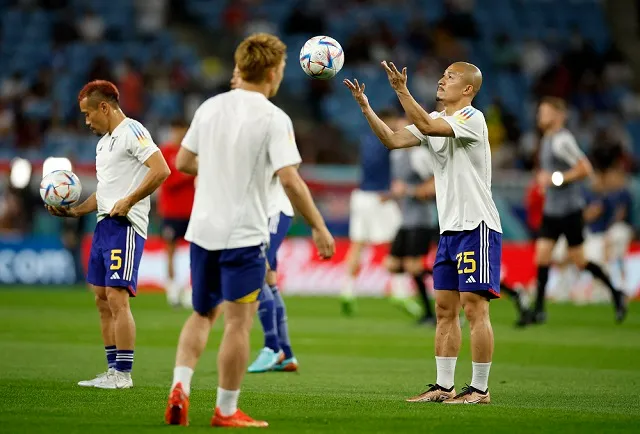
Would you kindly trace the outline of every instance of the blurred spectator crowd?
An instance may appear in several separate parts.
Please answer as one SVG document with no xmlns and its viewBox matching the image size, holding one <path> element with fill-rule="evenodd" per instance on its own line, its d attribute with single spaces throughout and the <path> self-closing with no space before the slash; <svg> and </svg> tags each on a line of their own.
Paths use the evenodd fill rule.
<svg viewBox="0 0 640 434">
<path fill-rule="evenodd" d="M 172 119 L 189 119 L 199 102 L 228 88 L 234 45 L 247 34 L 263 31 L 279 34 L 289 46 L 285 82 L 275 102 L 292 115 L 303 160 L 308 163 L 351 164 L 357 163 L 357 141 L 368 125 L 340 81 L 345 77 L 356 77 L 367 84 L 367 92 L 375 109 L 398 105 L 379 63 L 383 58 L 408 67 L 410 88 L 417 100 L 430 110 L 435 109 L 434 93 L 442 72 L 452 61 L 465 60 L 478 64 L 484 74 L 484 85 L 475 103 L 486 115 L 496 168 L 528 170 L 535 168 L 539 136 L 535 124 L 535 108 L 538 97 L 549 94 L 565 98 L 571 106 L 571 127 L 584 151 L 594 156 L 609 148 L 622 148 L 623 167 L 635 171 L 640 149 L 640 80 L 612 39 L 603 1 L 593 0 L 0 0 L 0 162 L 21 155 L 34 161 L 55 155 L 91 164 L 95 156 L 95 137 L 90 137 L 76 106 L 77 91 L 90 79 L 108 79 L 119 85 L 123 112 L 143 122 L 162 143 Z M 345 52 L 345 67 L 335 80 L 328 81 L 310 80 L 298 67 L 299 49 L 310 36 L 327 34 L 340 41 Z"/>
</svg>

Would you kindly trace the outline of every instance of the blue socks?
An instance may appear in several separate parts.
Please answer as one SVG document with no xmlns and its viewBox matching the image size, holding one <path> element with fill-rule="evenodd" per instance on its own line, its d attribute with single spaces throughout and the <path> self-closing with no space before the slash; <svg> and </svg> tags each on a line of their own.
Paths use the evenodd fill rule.
<svg viewBox="0 0 640 434">
<path fill-rule="evenodd" d="M 280 351 L 280 347 L 278 341 L 278 331 L 276 327 L 276 312 L 273 293 L 269 286 L 265 283 L 259 297 L 260 304 L 258 312 L 264 334 L 265 342 L 264 346 L 271 349 L 276 353 Z"/>
<path fill-rule="evenodd" d="M 277 324 L 277 330 L 280 347 L 283 351 L 286 360 L 293 357 L 288 331 L 288 327 L 285 304 L 275 284 L 274 286 L 270 288 L 273 298 L 275 306 L 275 312 Z"/>
<path fill-rule="evenodd" d="M 116 362 L 115 369 L 121 372 L 131 372 L 134 358 L 134 350 L 117 350 L 116 358 Z"/>
<path fill-rule="evenodd" d="M 116 358 L 117 350 L 115 345 L 110 345 L 112 346 L 104 346 L 105 350 L 108 368 L 115 368 L 116 366 Z"/>
</svg>

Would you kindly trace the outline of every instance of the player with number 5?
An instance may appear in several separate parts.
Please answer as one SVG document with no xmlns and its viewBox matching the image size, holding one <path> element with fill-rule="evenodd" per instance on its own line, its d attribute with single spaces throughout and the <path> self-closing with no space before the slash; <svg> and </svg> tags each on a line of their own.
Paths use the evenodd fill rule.
<svg viewBox="0 0 640 434">
<path fill-rule="evenodd" d="M 119 93 L 115 85 L 107 81 L 98 80 L 88 83 L 78 94 L 79 107 L 90 130 L 100 136 L 96 149 L 96 173 L 98 181 L 97 190 L 82 204 L 74 208 L 61 208 L 47 207 L 52 215 L 63 217 L 78 217 L 97 211 L 98 222 L 94 233 L 88 267 L 87 279 L 95 294 L 95 300 L 99 313 L 108 369 L 94 379 L 79 382 L 79 386 L 112 389 L 130 388 L 134 385 L 131 376 L 133 362 L 136 330 L 128 299 L 136 295 L 137 275 L 149 224 L 150 196 L 169 175 L 170 171 L 161 153 L 148 132 L 139 122 L 125 116 L 119 105 Z"/>
<path fill-rule="evenodd" d="M 434 287 L 436 291 L 436 316 L 437 320 L 435 345 L 437 376 L 435 384 L 429 384 L 427 391 L 407 400 L 411 402 L 443 402 L 449 404 L 489 404 L 488 379 L 494 345 L 492 328 L 489 317 L 489 300 L 500 296 L 501 223 L 491 192 L 491 157 L 486 122 L 483 114 L 470 104 L 482 85 L 482 74 L 476 66 L 463 62 L 454 63 L 447 68 L 438 83 L 436 99 L 445 109 L 441 112 L 427 113 L 413 98 L 407 88 L 406 67 L 400 72 L 393 63 L 382 62 L 390 83 L 409 119 L 413 124 L 394 132 L 374 113 L 364 93 L 364 84 L 344 80 L 374 132 L 385 146 L 391 149 L 424 146 L 429 150 L 433 161 L 439 224 L 441 235 L 433 269 Z M 470 324 L 473 371 L 471 385 L 463 387 L 461 394 L 456 394 L 454 387 L 454 372 L 461 341 L 461 333 L 458 315 L 462 307 Z"/>
</svg>

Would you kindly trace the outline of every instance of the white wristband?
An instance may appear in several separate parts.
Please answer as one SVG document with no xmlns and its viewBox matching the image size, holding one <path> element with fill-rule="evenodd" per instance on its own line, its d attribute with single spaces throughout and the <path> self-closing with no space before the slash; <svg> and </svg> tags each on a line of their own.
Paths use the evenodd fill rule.
<svg viewBox="0 0 640 434">
<path fill-rule="evenodd" d="M 559 187 L 560 186 L 564 183 L 564 177 L 562 173 L 563 172 L 557 171 L 555 172 L 553 172 L 551 177 L 551 181 L 554 185 Z"/>
</svg>

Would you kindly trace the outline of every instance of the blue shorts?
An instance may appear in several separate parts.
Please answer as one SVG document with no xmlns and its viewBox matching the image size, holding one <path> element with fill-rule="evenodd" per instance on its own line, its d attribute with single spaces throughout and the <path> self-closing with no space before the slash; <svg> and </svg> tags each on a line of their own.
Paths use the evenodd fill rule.
<svg viewBox="0 0 640 434">
<path fill-rule="evenodd" d="M 292 217 L 288 216 L 282 213 L 272 216 L 269 220 L 270 243 L 267 253 L 267 261 L 271 270 L 277 270 L 277 252 L 287 234 L 292 222 Z"/>
<path fill-rule="evenodd" d="M 239 303 L 251 303 L 256 302 L 263 286 L 266 273 L 266 264 L 265 245 L 213 251 L 206 250 L 191 242 L 190 254 L 192 287 L 192 299 L 194 310 L 204 316 L 223 301 L 227 301 Z"/>
<path fill-rule="evenodd" d="M 434 289 L 439 290 L 457 290 L 461 292 L 477 292 L 489 299 L 500 297 L 500 278 L 502 234 L 488 228 L 484 222 L 473 230 L 456 232 L 450 231 L 443 233 L 440 238 L 433 269 Z"/>
<path fill-rule="evenodd" d="M 127 289 L 131 296 L 136 296 L 139 265 L 142 257 L 145 241 L 143 237 L 136 233 L 128 219 L 124 217 L 107 217 L 96 224 L 89 258 L 87 280 L 89 284 L 102 287 L 122 287 Z"/>
</svg>

